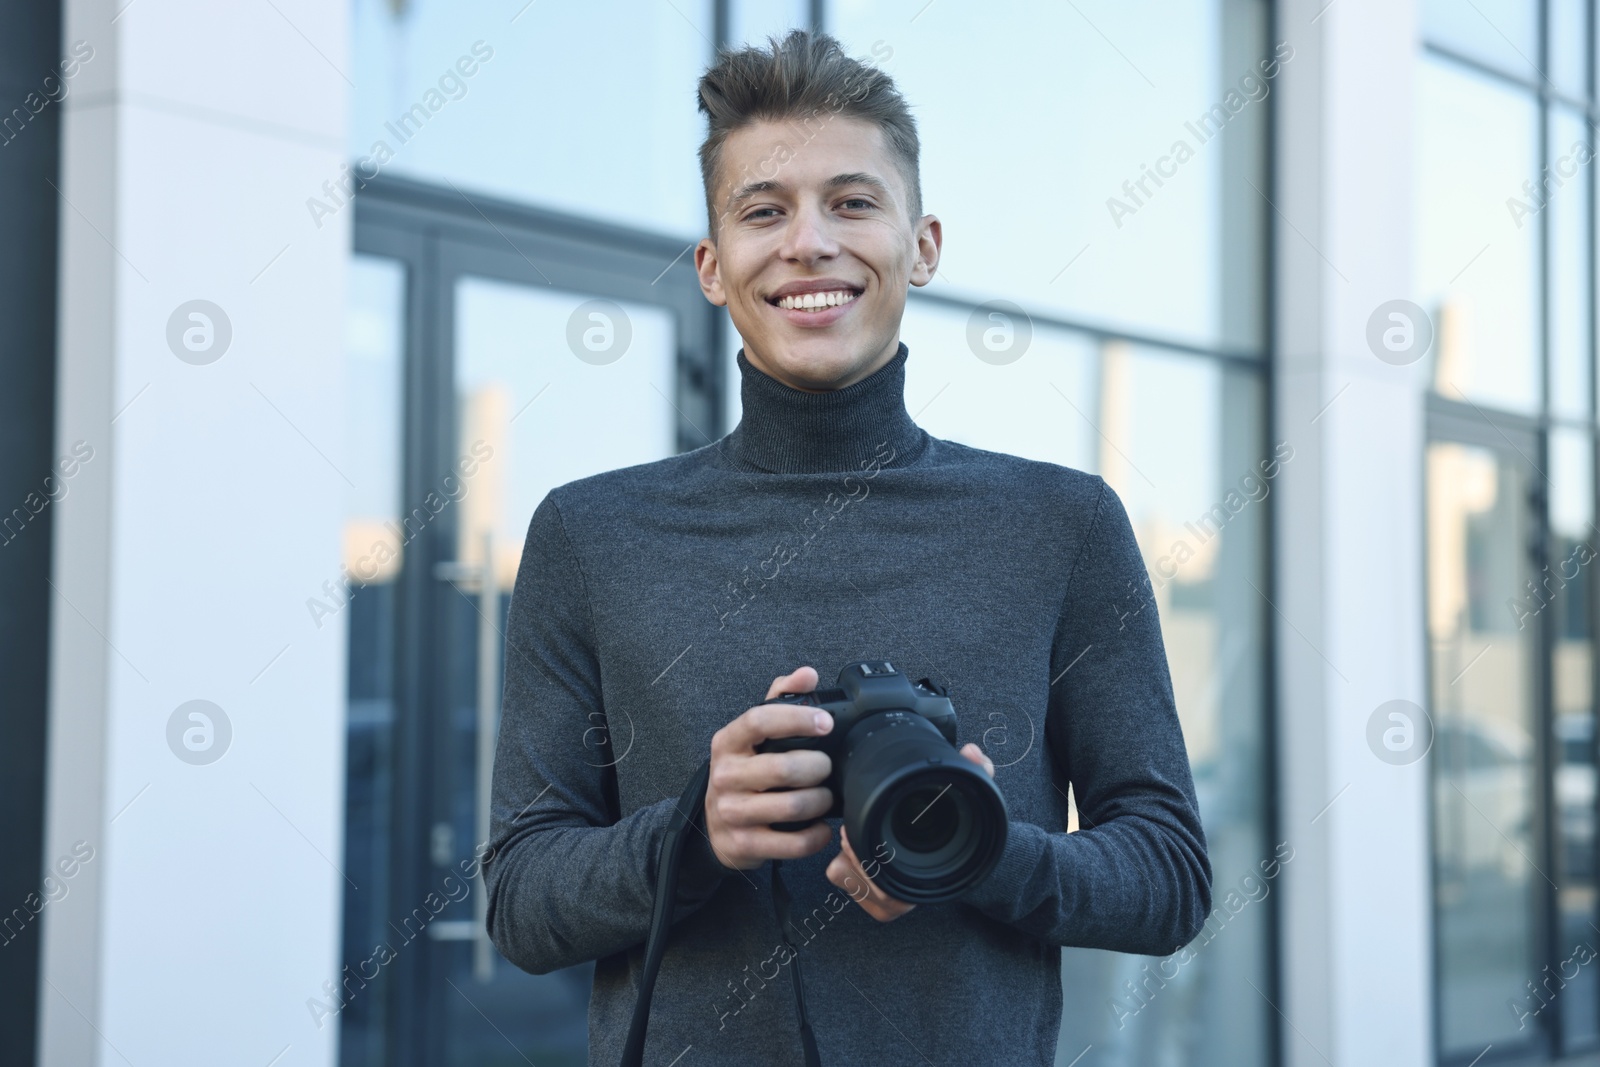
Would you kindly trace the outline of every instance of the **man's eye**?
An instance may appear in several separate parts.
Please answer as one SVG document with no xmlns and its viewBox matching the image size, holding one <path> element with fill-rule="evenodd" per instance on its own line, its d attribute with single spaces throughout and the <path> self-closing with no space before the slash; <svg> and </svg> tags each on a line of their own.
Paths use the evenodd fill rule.
<svg viewBox="0 0 1600 1067">
<path fill-rule="evenodd" d="M 849 210 L 869 210 L 874 206 L 870 201 L 860 198 L 849 198 L 841 203 L 841 206 Z"/>
<path fill-rule="evenodd" d="M 776 214 L 776 209 L 769 207 L 755 209 L 749 212 L 745 217 L 748 220 L 764 217 L 766 213 Z"/>
</svg>

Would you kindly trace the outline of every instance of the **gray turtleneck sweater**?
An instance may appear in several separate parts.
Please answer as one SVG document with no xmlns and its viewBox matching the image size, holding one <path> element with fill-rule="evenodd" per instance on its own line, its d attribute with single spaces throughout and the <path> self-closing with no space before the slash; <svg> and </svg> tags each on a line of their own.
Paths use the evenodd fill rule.
<svg viewBox="0 0 1600 1067">
<path fill-rule="evenodd" d="M 1193 939 L 1210 910 L 1211 874 L 1150 583 L 1121 499 L 1098 475 L 935 439 L 913 422 L 904 405 L 905 345 L 887 365 L 850 387 L 822 394 L 794 390 L 756 369 L 739 353 L 743 419 L 724 439 L 682 455 L 577 480 L 549 492 L 532 517 L 509 608 L 503 711 L 494 770 L 488 930 L 505 958 L 535 974 L 597 959 L 589 1012 L 590 1064 L 617 1064 L 636 998 L 650 918 L 658 846 L 677 798 L 708 755 L 712 733 L 763 698 L 772 679 L 809 663 L 828 687 L 846 661 L 886 658 L 911 679 L 927 676 L 947 686 L 959 718 L 959 742 L 976 741 L 990 756 L 1012 820 L 1000 864 L 958 902 L 920 906 L 891 923 L 876 922 L 823 875 L 838 845 L 783 867 L 810 1018 L 823 1064 L 1051 1064 L 1061 1021 L 1060 947 L 1077 946 L 1164 956 Z M 750 872 L 725 869 L 696 832 L 685 855 L 673 926 L 655 989 L 645 1063 L 802 1065 L 789 964 L 774 914 L 770 863 Z M 1073 785 L 1081 829 L 1067 833 L 1067 785 Z"/>
</svg>

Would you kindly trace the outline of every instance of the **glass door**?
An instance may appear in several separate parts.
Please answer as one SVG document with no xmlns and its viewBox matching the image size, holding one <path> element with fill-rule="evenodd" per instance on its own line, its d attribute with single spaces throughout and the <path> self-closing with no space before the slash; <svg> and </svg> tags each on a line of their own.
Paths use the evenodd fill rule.
<svg viewBox="0 0 1600 1067">
<path fill-rule="evenodd" d="M 408 329 L 408 258 L 405 245 L 386 247 L 388 254 L 356 254 L 348 268 L 344 347 L 345 441 L 341 466 L 348 481 L 342 539 L 341 579 L 330 580 L 310 606 L 318 630 L 332 635 L 342 623 L 346 644 L 346 780 L 342 970 L 335 995 L 313 1003 L 318 1027 L 337 1022 L 341 1063 L 365 1065 L 383 1062 L 390 976 L 378 946 L 392 946 L 389 928 L 394 736 L 400 708 L 396 667 L 399 578 L 406 557 L 395 533 L 402 515 L 404 454 L 403 404 Z"/>
<path fill-rule="evenodd" d="M 1435 418 L 1426 452 L 1427 614 L 1431 711 L 1435 729 L 1431 761 L 1435 960 L 1438 1045 L 1441 1063 L 1467 1063 L 1493 1049 L 1494 1056 L 1548 1048 L 1553 1019 L 1535 999 L 1521 1015 L 1512 1007 L 1526 1003 L 1548 957 L 1547 899 L 1552 887 L 1543 786 L 1542 629 L 1516 613 L 1543 563 L 1543 489 L 1537 470 L 1537 439 L 1530 431 L 1501 431 L 1484 422 Z"/>
<path fill-rule="evenodd" d="M 441 394 L 436 417 L 451 430 L 454 462 L 475 469 L 471 487 L 463 496 L 450 531 L 452 558 L 436 565 L 433 651 L 439 660 L 438 697 L 428 772 L 435 783 L 431 859 L 435 867 L 469 869 L 488 841 L 488 795 L 500 704 L 506 616 L 529 520 L 544 494 L 564 481 L 673 455 L 678 421 L 669 400 L 676 373 L 676 315 L 665 308 L 474 274 L 459 274 L 453 280 L 452 389 Z M 544 976 L 528 975 L 502 959 L 486 936 L 482 885 L 474 885 L 472 915 L 434 928 L 437 944 L 429 983 L 438 993 L 443 1064 L 460 1067 L 523 1062 L 581 1065 L 586 1062 L 586 1012 L 592 963 Z M 576 343 L 568 345 L 568 326 L 576 321 Z"/>
<path fill-rule="evenodd" d="M 580 1065 L 587 1062 L 587 1007 L 592 963 L 538 977 L 503 960 L 485 934 L 486 897 L 477 868 L 488 839 L 488 795 L 501 700 L 506 616 L 531 513 L 551 487 L 606 470 L 659 459 L 721 436 L 721 312 L 704 301 L 681 242 L 399 181 L 371 184 L 357 201 L 356 249 L 369 274 L 366 318 L 383 313 L 405 325 L 403 400 L 397 394 L 396 499 L 383 514 L 397 550 L 383 572 L 385 593 L 351 624 L 352 695 L 359 661 L 366 690 L 381 690 L 386 703 L 351 703 L 346 859 L 356 886 L 346 888 L 345 974 L 373 974 L 342 1011 L 341 1065 Z M 370 651 L 379 630 L 387 642 L 381 663 Z M 407 279 L 404 310 L 397 308 L 398 277 Z"/>
<path fill-rule="evenodd" d="M 1600 897 L 1597 893 L 1596 846 L 1597 781 L 1596 760 L 1593 584 L 1596 559 L 1594 513 L 1595 487 L 1594 438 L 1588 428 L 1558 427 L 1551 430 L 1547 456 L 1549 533 L 1546 569 L 1537 596 L 1528 596 L 1518 606 L 1519 623 L 1535 612 L 1548 620 L 1542 630 L 1550 644 L 1549 788 L 1552 848 L 1550 873 L 1553 884 L 1552 973 L 1561 1052 L 1566 1055 L 1593 1050 L 1600 1044 Z"/>
</svg>

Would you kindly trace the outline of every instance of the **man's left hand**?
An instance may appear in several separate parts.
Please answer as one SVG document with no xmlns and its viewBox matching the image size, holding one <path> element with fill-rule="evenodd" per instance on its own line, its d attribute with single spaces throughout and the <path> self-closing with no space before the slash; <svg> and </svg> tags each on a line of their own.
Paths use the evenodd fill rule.
<svg viewBox="0 0 1600 1067">
<path fill-rule="evenodd" d="M 907 913 L 916 906 L 890 896 L 873 884 L 851 846 L 845 828 L 840 825 L 841 850 L 831 861 L 826 870 L 826 876 L 831 883 L 842 889 L 878 922 L 889 922 Z M 975 743 L 969 742 L 960 749 L 962 755 L 985 770 L 992 780 L 995 766 Z M 874 859 L 874 871 L 878 863 Z"/>
</svg>

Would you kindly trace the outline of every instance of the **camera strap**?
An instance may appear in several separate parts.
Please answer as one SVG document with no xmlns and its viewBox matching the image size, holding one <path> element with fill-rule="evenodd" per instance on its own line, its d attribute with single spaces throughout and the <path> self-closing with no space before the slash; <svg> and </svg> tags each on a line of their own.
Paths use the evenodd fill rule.
<svg viewBox="0 0 1600 1067">
<path fill-rule="evenodd" d="M 676 903 L 678 876 L 684 848 L 691 832 L 704 833 L 704 805 L 709 779 L 709 760 L 692 778 L 676 806 L 662 840 L 658 857 L 656 887 L 639 993 L 622 1055 L 622 1067 L 642 1067 L 650 1005 Z M 800 1032 L 807 1067 L 820 1067 L 820 1060 L 806 1010 L 798 954 L 788 935 L 790 897 L 779 873 L 780 861 L 774 861 L 772 872 L 774 908 L 783 941 L 790 954 L 791 977 Z"/>
<path fill-rule="evenodd" d="M 704 803 L 709 780 L 710 765 L 708 760 L 690 780 L 671 817 L 661 843 L 657 865 L 657 880 L 640 989 L 623 1052 L 622 1067 L 642 1067 L 643 1055 L 651 999 L 675 905 L 679 869 L 688 831 L 703 832 Z"/>
<path fill-rule="evenodd" d="M 789 936 L 790 897 L 780 872 L 781 860 L 772 860 L 772 884 L 775 913 L 784 945 L 789 953 L 790 976 L 795 998 L 796 1014 L 807 1067 L 820 1067 L 820 1060 L 805 1004 L 800 962 L 798 950 L 791 942 Z"/>
</svg>

